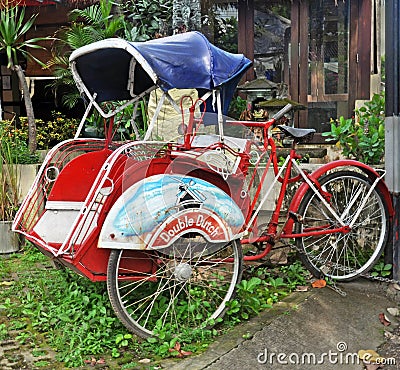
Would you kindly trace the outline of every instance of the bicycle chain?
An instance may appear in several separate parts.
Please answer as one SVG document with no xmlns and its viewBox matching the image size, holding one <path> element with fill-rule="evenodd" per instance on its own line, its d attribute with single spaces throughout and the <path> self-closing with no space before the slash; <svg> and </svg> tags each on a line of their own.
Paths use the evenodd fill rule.
<svg viewBox="0 0 400 370">
<path fill-rule="evenodd" d="M 363 277 L 368 279 L 382 282 L 390 284 L 396 284 L 400 286 L 400 280 L 391 279 L 379 276 L 374 276 L 367 273 L 363 273 L 357 276 Z M 335 281 L 330 280 L 330 284 L 327 284 L 327 288 L 328 287 L 336 292 L 340 295 L 344 297 L 348 294 L 337 286 Z M 308 257 L 306 252 L 295 244 L 287 244 L 285 245 L 293 249 L 297 252 Z M 350 272 L 354 271 L 345 266 L 335 263 L 333 267 L 343 272 Z M 317 257 L 316 256 L 314 260 L 321 263 L 325 263 L 326 262 Z M 329 276 L 320 269 L 321 275 L 322 273 L 325 277 Z"/>
</svg>

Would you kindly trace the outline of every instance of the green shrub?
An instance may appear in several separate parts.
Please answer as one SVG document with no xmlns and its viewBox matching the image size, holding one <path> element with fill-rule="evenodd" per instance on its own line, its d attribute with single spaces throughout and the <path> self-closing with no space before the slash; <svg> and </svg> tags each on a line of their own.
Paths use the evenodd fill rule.
<svg viewBox="0 0 400 370">
<path fill-rule="evenodd" d="M 235 97 L 237 98 L 233 98 L 230 104 L 228 115 L 233 118 L 236 119 L 240 119 L 240 117 L 243 111 L 246 110 L 247 105 L 247 101 L 239 96 Z"/>
<path fill-rule="evenodd" d="M 79 124 L 78 119 L 68 118 L 59 112 L 52 111 L 53 120 L 51 121 L 36 120 L 37 132 L 37 139 L 38 149 L 47 149 L 51 148 L 60 142 L 69 139 L 73 138 Z M 27 130 L 27 120 L 25 117 L 21 117 L 20 120 L 23 131 Z"/>
<path fill-rule="evenodd" d="M 79 124 L 78 120 L 68 118 L 58 112 L 52 112 L 53 117 L 53 121 L 44 121 L 40 119 L 35 119 L 37 130 L 37 149 L 41 150 L 51 148 L 61 141 L 73 138 Z M 7 138 L 11 143 L 16 153 L 17 163 L 37 163 L 38 159 L 38 155 L 31 155 L 27 147 L 28 137 L 28 121 L 26 117 L 20 117 L 18 124 L 15 120 L 8 120 L 0 121 L 0 126 L 2 134 L 2 139 Z"/>
<path fill-rule="evenodd" d="M 379 94 L 374 94 L 373 98 L 358 109 L 355 110 L 357 120 L 354 117 L 346 119 L 342 116 L 336 120 L 331 120 L 331 131 L 321 134 L 324 136 L 331 136 L 325 141 L 336 141 L 336 145 L 340 147 L 344 156 L 351 159 L 356 159 L 364 163 L 372 165 L 379 164 L 382 160 L 384 155 L 385 147 L 384 139 L 385 139 L 384 125 L 385 115 L 385 106 L 384 93 Z"/>
<path fill-rule="evenodd" d="M 8 163 L 17 163 L 22 164 L 37 163 L 39 158 L 36 154 L 31 154 L 28 147 L 28 140 L 27 129 L 24 133 L 23 130 L 17 129 L 12 121 L 0 121 L 0 141 L 2 148 L 7 147 L 8 153 Z"/>
</svg>

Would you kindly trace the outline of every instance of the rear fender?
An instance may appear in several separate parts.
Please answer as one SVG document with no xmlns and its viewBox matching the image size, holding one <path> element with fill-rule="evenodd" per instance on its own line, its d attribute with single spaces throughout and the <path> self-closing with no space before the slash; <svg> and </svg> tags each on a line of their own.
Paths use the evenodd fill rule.
<svg viewBox="0 0 400 370">
<path fill-rule="evenodd" d="M 381 176 L 376 170 L 365 164 L 354 160 L 337 160 L 324 165 L 319 168 L 310 175 L 311 178 L 316 180 L 329 171 L 333 169 L 345 169 L 349 167 L 355 167 L 364 172 L 371 180 L 375 181 L 376 178 Z M 304 182 L 298 189 L 293 197 L 289 208 L 289 212 L 297 212 L 302 199 L 309 188 L 308 184 Z M 388 208 L 390 218 L 392 218 L 394 214 L 394 210 L 391 195 L 384 181 L 380 180 L 377 185 L 377 186 L 383 195 Z M 294 224 L 294 219 L 289 219 L 282 233 L 287 234 L 291 234 Z"/>
<path fill-rule="evenodd" d="M 98 248 L 127 249 L 158 249 L 168 247 L 181 236 L 188 233 L 196 233 L 201 235 L 207 240 L 214 243 L 227 242 L 239 238 L 243 229 L 244 219 L 243 213 L 230 196 L 214 185 L 204 180 L 190 176 L 178 175 L 160 174 L 145 178 L 129 187 L 115 202 L 105 220 L 99 237 Z"/>
</svg>

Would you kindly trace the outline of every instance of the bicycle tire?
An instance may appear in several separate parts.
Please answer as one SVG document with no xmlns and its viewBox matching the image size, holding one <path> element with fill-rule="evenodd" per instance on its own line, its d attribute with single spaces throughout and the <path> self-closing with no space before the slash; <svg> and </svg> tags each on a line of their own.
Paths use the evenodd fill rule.
<svg viewBox="0 0 400 370">
<path fill-rule="evenodd" d="M 128 261 L 130 250 L 112 250 L 108 262 L 107 286 L 109 296 L 114 312 L 128 330 L 143 338 L 156 335 L 160 327 L 177 335 L 199 328 L 209 327 L 213 326 L 218 318 L 222 317 L 227 309 L 226 303 L 234 297 L 236 284 L 240 281 L 242 270 L 242 251 L 240 242 L 236 240 L 221 246 L 210 243 L 198 235 L 191 234 L 179 238 L 171 247 L 155 252 L 141 252 L 157 267 L 156 271 L 136 280 L 130 279 L 129 275 L 135 276 L 135 264 Z"/>
<path fill-rule="evenodd" d="M 369 271 L 381 256 L 387 242 L 389 230 L 389 212 L 383 196 L 379 189 L 375 187 L 361 211 L 356 222 L 348 233 L 340 234 L 327 234 L 319 236 L 296 238 L 296 244 L 300 259 L 309 271 L 317 278 L 327 277 L 342 281 L 350 281 Z M 372 184 L 372 180 L 358 172 L 343 170 L 325 175 L 319 180 L 323 190 L 333 195 L 329 203 L 339 215 L 344 215 L 344 223 L 349 225 Z M 326 229 L 338 227 L 340 223 L 336 221 L 313 191 L 309 189 L 300 203 L 298 212 L 302 220 L 295 225 L 295 233 L 300 233 L 313 228 Z"/>
</svg>

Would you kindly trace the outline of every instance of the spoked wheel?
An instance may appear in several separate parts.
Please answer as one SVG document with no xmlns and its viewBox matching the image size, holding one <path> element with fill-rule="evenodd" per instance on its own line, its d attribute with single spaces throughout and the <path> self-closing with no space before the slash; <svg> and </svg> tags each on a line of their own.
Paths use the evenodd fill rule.
<svg viewBox="0 0 400 370">
<path fill-rule="evenodd" d="M 327 175 L 319 180 L 323 190 L 332 196 L 330 205 L 346 225 L 351 225 L 350 233 L 343 233 L 329 234 L 309 237 L 297 238 L 296 243 L 301 260 L 313 275 L 319 278 L 325 276 L 339 280 L 351 280 L 370 270 L 381 255 L 387 241 L 389 226 L 389 218 L 387 205 L 379 189 L 375 188 L 363 204 L 372 184 L 371 180 L 359 173 L 348 171 L 339 171 Z M 298 212 L 302 217 L 302 221 L 296 224 L 295 229 L 296 233 L 319 230 L 327 230 L 339 227 L 339 223 L 312 190 L 309 190 L 301 201 Z M 356 212 L 361 211 L 357 217 Z"/>
<path fill-rule="evenodd" d="M 129 330 L 142 337 L 147 337 L 156 334 L 158 328 L 165 328 L 171 332 L 178 334 L 198 328 L 212 326 L 216 319 L 223 316 L 226 310 L 225 303 L 233 297 L 235 290 L 235 286 L 240 280 L 242 269 L 242 254 L 240 241 L 233 241 L 225 245 L 209 243 L 202 237 L 197 234 L 190 234 L 179 238 L 171 247 L 155 252 L 142 252 L 143 262 L 152 263 L 153 272 L 137 274 L 139 260 L 130 258 L 132 251 L 122 250 L 113 250 L 110 255 L 108 266 L 107 282 L 109 297 L 116 315 Z"/>
</svg>

